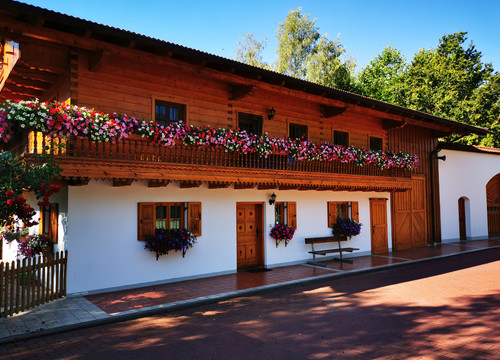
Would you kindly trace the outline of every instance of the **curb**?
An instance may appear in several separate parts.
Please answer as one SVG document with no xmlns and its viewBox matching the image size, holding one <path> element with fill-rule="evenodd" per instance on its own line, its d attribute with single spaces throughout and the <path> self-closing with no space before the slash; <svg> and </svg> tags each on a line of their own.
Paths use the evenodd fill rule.
<svg viewBox="0 0 500 360">
<path fill-rule="evenodd" d="M 338 278 L 346 278 L 369 273 L 383 271 L 398 267 L 436 260 L 494 249 L 499 249 L 500 246 L 492 246 L 492 247 L 468 250 L 458 253 L 447 254 L 438 256 L 384 265 L 363 269 L 335 272 L 331 274 L 320 275 L 312 277 L 294 280 L 251 288 L 206 296 L 144 308 L 131 310 L 120 313 L 105 318 L 92 320 L 91 321 L 42 330 L 37 332 L 25 333 L 0 339 L 0 344 L 14 343 L 71 331 L 104 325 L 133 320 L 144 317 L 153 316 L 166 313 L 215 303 L 235 298 L 248 296 L 265 293 L 280 289 L 289 288 L 326 281 Z"/>
</svg>

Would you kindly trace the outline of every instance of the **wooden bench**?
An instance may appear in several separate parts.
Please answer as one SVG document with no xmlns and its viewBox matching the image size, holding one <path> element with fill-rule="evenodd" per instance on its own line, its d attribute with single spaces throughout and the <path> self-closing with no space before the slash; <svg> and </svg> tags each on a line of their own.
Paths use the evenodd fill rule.
<svg viewBox="0 0 500 360">
<path fill-rule="evenodd" d="M 326 264 L 316 262 L 316 255 L 326 255 L 330 253 L 339 253 L 340 258 L 334 258 L 334 260 L 345 262 L 352 263 L 353 260 L 343 259 L 342 254 L 344 252 L 352 252 L 360 249 L 351 247 L 341 247 L 341 241 L 347 241 L 347 237 L 343 236 L 328 236 L 326 237 L 305 238 L 305 244 L 311 244 L 312 250 L 308 252 L 313 255 L 313 261 L 308 261 L 309 264 L 317 265 L 322 266 L 326 266 Z M 328 243 L 331 242 L 338 242 L 338 248 L 333 249 L 317 250 L 313 249 L 315 244 L 324 243 Z"/>
</svg>

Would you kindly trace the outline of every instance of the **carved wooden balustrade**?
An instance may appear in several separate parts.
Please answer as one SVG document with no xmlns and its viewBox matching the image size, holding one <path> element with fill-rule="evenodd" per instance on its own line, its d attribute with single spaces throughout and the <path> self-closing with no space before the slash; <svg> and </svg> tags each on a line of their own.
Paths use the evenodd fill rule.
<svg viewBox="0 0 500 360">
<path fill-rule="evenodd" d="M 273 174 L 271 179 L 279 179 L 281 174 L 287 174 L 287 178 L 308 180 L 312 175 L 318 179 L 327 180 L 333 176 L 338 180 L 344 177 L 362 179 L 367 182 L 374 178 L 384 179 L 392 181 L 391 188 L 398 190 L 405 190 L 407 186 L 397 186 L 396 183 L 411 178 L 411 171 L 405 169 L 395 168 L 383 170 L 371 165 L 363 166 L 358 166 L 353 163 L 341 163 L 340 161 L 298 160 L 290 156 L 277 154 L 264 157 L 254 153 L 250 154 L 245 154 L 238 152 L 227 152 L 223 149 L 215 149 L 207 147 L 187 146 L 180 144 L 170 147 L 154 143 L 149 139 L 134 135 L 116 142 L 94 142 L 87 138 L 74 137 L 65 142 L 55 138 L 48 138 L 39 133 L 30 132 L 23 144 L 18 144 L 18 151 L 22 149 L 22 153 L 36 153 L 40 154 L 50 148 L 63 169 L 63 175 L 70 176 L 86 176 L 81 172 L 76 171 L 65 172 L 69 167 L 63 165 L 70 162 L 74 165 L 80 163 L 94 164 L 101 163 L 109 168 L 118 164 L 123 167 L 136 168 L 135 176 L 120 175 L 120 177 L 132 177 L 141 178 L 138 173 L 137 167 L 154 165 L 157 169 L 180 169 L 179 166 L 185 166 L 186 170 L 194 169 L 198 172 L 212 172 L 231 171 L 234 177 L 234 171 L 247 169 L 245 181 L 253 174 Z M 95 177 L 109 177 L 113 176 L 110 171 L 104 171 L 106 176 L 97 176 L 93 173 Z M 53 147 L 64 142 L 64 147 Z M 215 181 L 225 181 L 219 177 Z"/>
</svg>

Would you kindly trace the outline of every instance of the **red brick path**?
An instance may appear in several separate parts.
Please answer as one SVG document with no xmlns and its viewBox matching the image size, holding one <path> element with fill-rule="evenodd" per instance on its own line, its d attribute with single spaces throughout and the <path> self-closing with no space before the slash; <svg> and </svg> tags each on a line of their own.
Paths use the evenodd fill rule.
<svg viewBox="0 0 500 360">
<path fill-rule="evenodd" d="M 230 359 L 486 359 L 500 359 L 500 248 L 404 266 L 398 268 L 282 290 L 142 319 L 82 330 L 6 345 L 0 348 L 0 358 L 25 359 Z"/>
</svg>

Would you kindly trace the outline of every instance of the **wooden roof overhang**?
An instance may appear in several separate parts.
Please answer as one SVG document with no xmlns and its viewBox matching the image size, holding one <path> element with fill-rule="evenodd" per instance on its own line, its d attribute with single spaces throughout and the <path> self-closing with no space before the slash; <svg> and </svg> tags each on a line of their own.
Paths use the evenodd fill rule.
<svg viewBox="0 0 500 360">
<path fill-rule="evenodd" d="M 477 127 L 376 100 L 345 91 L 313 83 L 267 70 L 255 67 L 222 57 L 146 36 L 81 19 L 45 9 L 13 1 L 3 1 L 0 5 L 0 38 L 11 40 L 21 43 L 35 39 L 45 44 L 57 44 L 70 48 L 78 48 L 88 51 L 91 56 L 91 67 L 98 67 L 106 48 L 124 48 L 190 63 L 202 67 L 233 75 L 256 83 L 268 84 L 295 92 L 314 96 L 323 108 L 324 117 L 334 116 L 351 107 L 360 107 L 384 120 L 384 126 L 388 129 L 412 124 L 433 129 L 437 137 L 453 133 L 463 134 L 474 133 L 482 135 L 488 133 L 487 129 Z M 30 55 L 23 55 L 0 93 L 0 101 L 7 99 L 25 99 L 36 97 L 46 100 L 50 96 L 55 83 L 68 82 L 70 69 L 51 65 L 43 66 L 30 64 Z M 256 89 L 237 83 L 228 83 L 233 92 L 230 98 L 245 96 Z"/>
<path fill-rule="evenodd" d="M 374 176 L 275 170 L 264 169 L 230 168 L 223 166 L 142 162 L 118 160 L 57 156 L 56 159 L 62 170 L 63 183 L 70 185 L 87 184 L 90 179 L 103 179 L 112 180 L 114 186 L 130 185 L 134 180 L 140 180 L 147 181 L 149 187 L 166 186 L 171 182 L 179 182 L 182 187 L 197 187 L 204 183 L 208 184 L 208 188 L 226 188 L 233 184 L 235 189 L 256 188 L 262 189 L 359 191 L 382 192 L 405 191 L 412 188 L 411 173 L 407 170 L 406 175 L 397 177 L 391 176 Z"/>
</svg>

